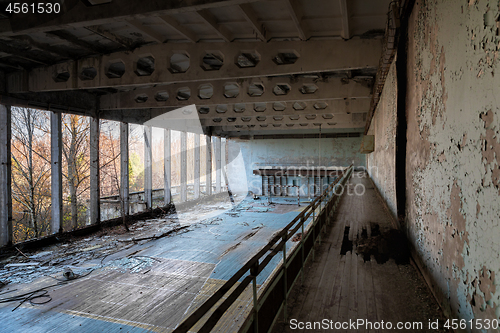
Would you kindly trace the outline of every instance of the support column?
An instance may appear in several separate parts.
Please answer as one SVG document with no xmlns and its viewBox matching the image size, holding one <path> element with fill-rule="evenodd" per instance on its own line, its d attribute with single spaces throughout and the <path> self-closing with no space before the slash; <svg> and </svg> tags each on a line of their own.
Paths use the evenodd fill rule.
<svg viewBox="0 0 500 333">
<path fill-rule="evenodd" d="M 99 119 L 92 117 L 90 120 L 90 224 L 96 224 L 100 223 L 100 191 L 99 148 L 99 137 L 100 133 L 99 124 Z"/>
<path fill-rule="evenodd" d="M 227 167 L 226 163 L 227 163 L 226 155 L 227 151 L 227 140 L 222 140 L 221 138 L 221 166 L 222 178 L 224 186 L 222 188 L 223 191 L 229 190 L 227 172 Z"/>
<path fill-rule="evenodd" d="M 120 185 L 121 183 L 120 189 L 121 201 L 123 213 L 125 216 L 129 215 L 129 141 L 129 123 L 120 123 Z"/>
<path fill-rule="evenodd" d="M 182 133 L 181 131 L 181 200 L 179 201 L 183 202 L 187 201 L 187 133 L 183 131 Z"/>
<path fill-rule="evenodd" d="M 0 247 L 12 244 L 12 207 L 11 184 L 11 113 L 10 106 L 5 106 L 0 104 Z"/>
<path fill-rule="evenodd" d="M 309 173 L 308 171 L 307 182 L 307 190 L 308 198 L 311 199 L 311 193 L 310 178 Z"/>
<path fill-rule="evenodd" d="M 214 148 L 215 152 L 216 170 L 216 193 L 220 193 L 221 191 L 221 138 L 219 137 L 215 137 Z"/>
<path fill-rule="evenodd" d="M 195 145 L 194 156 L 194 198 L 197 199 L 200 197 L 200 135 L 195 133 L 194 136 Z"/>
<path fill-rule="evenodd" d="M 211 196 L 212 192 L 212 151 L 211 136 L 206 136 L 206 194 Z"/>
<path fill-rule="evenodd" d="M 164 132 L 164 205 L 166 206 L 171 203 L 171 129 L 165 129 Z"/>
<path fill-rule="evenodd" d="M 50 116 L 51 122 L 51 224 L 50 233 L 53 234 L 62 232 L 63 213 L 62 208 L 63 208 L 62 197 L 62 131 L 61 114 L 59 113 L 51 112 Z"/>
<path fill-rule="evenodd" d="M 144 160 L 145 164 L 144 169 L 144 192 L 146 205 L 146 209 L 152 209 L 152 130 L 151 126 L 144 126 Z"/>
</svg>

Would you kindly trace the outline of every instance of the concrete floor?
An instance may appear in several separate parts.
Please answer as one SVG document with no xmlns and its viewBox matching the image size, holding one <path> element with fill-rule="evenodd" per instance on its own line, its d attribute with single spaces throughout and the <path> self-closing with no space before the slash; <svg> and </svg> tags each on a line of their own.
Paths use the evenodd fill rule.
<svg viewBox="0 0 500 333">
<path fill-rule="evenodd" d="M 421 322 L 424 329 L 403 330 L 407 332 L 448 332 L 443 329 L 443 317 L 435 301 L 421 277 L 410 262 L 405 263 L 406 249 L 394 248 L 389 244 L 383 242 L 393 241 L 399 235 L 394 229 L 394 223 L 370 179 L 364 178 L 362 173 L 354 173 L 349 182 L 352 188 L 358 184 L 363 185 L 366 190 L 363 195 L 344 195 L 339 207 L 333 227 L 327 231 L 321 244 L 316 250 L 315 260 L 308 261 L 303 285 L 297 283 L 291 293 L 287 310 L 289 320 L 286 324 L 282 322 L 274 327 L 274 332 L 322 332 L 322 329 L 302 330 L 296 323 L 319 322 L 325 319 L 343 323 L 360 319 L 372 322 L 391 322 L 395 327 L 398 322 L 406 323 Z M 337 331 L 368 332 L 378 332 L 393 331 L 386 329 L 372 329 L 364 324 L 355 330 L 341 329 Z M 434 322 L 438 319 L 441 330 L 428 329 L 429 320 Z M 296 320 L 292 326 L 290 320 Z"/>
<path fill-rule="evenodd" d="M 47 304 L 33 305 L 26 302 L 14 311 L 19 302 L 0 304 L 0 320 L 3 328 L 10 332 L 60 332 L 64 331 L 87 332 L 107 331 L 112 332 L 140 332 L 144 331 L 169 332 L 208 298 L 271 238 L 273 234 L 292 220 L 306 206 L 297 207 L 296 199 L 278 198 L 273 201 L 284 203 L 269 205 L 265 199 L 255 201 L 249 198 L 233 208 L 225 203 L 210 212 L 205 210 L 186 212 L 179 220 L 181 225 L 190 225 L 188 229 L 179 234 L 155 240 L 143 241 L 103 257 L 80 262 L 77 266 L 96 268 L 89 275 L 66 284 L 58 285 L 54 278 L 62 278 L 61 274 L 38 278 L 23 284 L 11 284 L 1 289 L 0 293 L 17 290 L 0 296 L 1 298 L 34 290 L 46 286 L 51 299 Z M 235 332 L 243 322 L 243 315 L 249 311 L 251 292 L 249 288 L 240 298 L 216 326 L 226 332 Z M 258 284 L 262 284 L 280 260 L 278 255 L 259 277 Z M 124 233 L 122 240 L 130 237 Z M 48 300 L 39 298 L 35 302 Z"/>
</svg>

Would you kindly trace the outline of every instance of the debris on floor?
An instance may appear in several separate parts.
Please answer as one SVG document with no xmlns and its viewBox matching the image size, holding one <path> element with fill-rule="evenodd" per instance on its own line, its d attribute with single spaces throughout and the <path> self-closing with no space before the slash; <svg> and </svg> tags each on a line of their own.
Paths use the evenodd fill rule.
<svg viewBox="0 0 500 333">
<path fill-rule="evenodd" d="M 408 248 L 406 236 L 399 230 L 395 229 L 391 229 L 381 232 L 379 230 L 379 226 L 375 224 L 371 226 L 371 235 L 369 238 L 367 231 L 363 230 L 359 239 L 358 237 L 356 252 L 360 255 L 362 255 L 365 262 L 370 260 L 370 257 L 373 255 L 379 264 L 387 262 L 391 258 L 395 260 L 396 264 L 401 265 L 409 264 L 410 253 Z"/>
<path fill-rule="evenodd" d="M 263 202 L 254 202 L 252 197 L 248 196 L 241 202 L 234 206 L 230 202 L 224 203 L 218 202 L 195 205 L 191 208 L 178 212 L 173 212 L 157 218 L 137 221 L 129 225 L 129 232 L 121 225 L 101 229 L 94 234 L 81 237 L 74 237 L 63 242 L 35 250 L 26 250 L 19 246 L 8 253 L 0 255 L 0 287 L 8 284 L 31 283 L 37 279 L 48 276 L 60 280 L 68 280 L 76 276 L 82 276 L 96 269 L 117 269 L 132 272 L 136 272 L 147 269 L 154 264 L 155 259 L 127 257 L 127 252 L 131 247 L 139 245 L 165 237 L 183 234 L 191 231 L 195 228 L 217 226 L 223 224 L 228 220 L 241 218 L 242 214 L 247 212 L 260 213 L 272 212 L 275 208 Z M 255 219 L 244 221 L 235 220 L 234 224 L 250 228 L 249 232 L 239 237 L 242 242 L 251 238 L 264 227 L 264 223 L 256 223 Z M 227 249 L 222 256 L 237 248 L 238 244 Z M 210 230 L 212 234 L 221 235 L 215 230 Z M 120 258 L 120 252 L 125 254 Z"/>
</svg>

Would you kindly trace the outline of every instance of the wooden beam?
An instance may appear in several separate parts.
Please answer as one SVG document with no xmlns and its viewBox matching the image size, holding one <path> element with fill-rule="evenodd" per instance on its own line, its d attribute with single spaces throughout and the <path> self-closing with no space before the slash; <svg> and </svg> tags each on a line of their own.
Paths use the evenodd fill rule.
<svg viewBox="0 0 500 333">
<path fill-rule="evenodd" d="M 169 16 L 165 15 L 159 17 L 163 22 L 169 26 L 185 39 L 186 39 L 191 42 L 196 43 L 198 40 L 196 34 L 191 31 L 183 26 L 173 18 Z"/>
<path fill-rule="evenodd" d="M 303 17 L 304 15 L 301 7 L 297 0 L 286 0 L 285 2 L 289 11 L 292 20 L 298 32 L 298 35 L 301 40 L 307 40 L 310 36 L 309 30 L 306 26 L 305 22 L 303 22 Z"/>
<path fill-rule="evenodd" d="M 229 30 L 225 27 L 220 24 L 215 17 L 210 11 L 206 10 L 202 10 L 197 12 L 199 16 L 203 19 L 203 21 L 213 28 L 215 31 L 219 36 L 221 38 L 226 42 L 231 42 L 234 38 Z"/>
<path fill-rule="evenodd" d="M 239 7 L 248 23 L 251 24 L 252 27 L 259 39 L 264 40 L 262 41 L 267 41 L 266 34 L 266 30 L 263 24 L 259 23 L 257 19 L 257 16 L 252 8 L 250 4 L 243 4 L 239 6 Z"/>
</svg>

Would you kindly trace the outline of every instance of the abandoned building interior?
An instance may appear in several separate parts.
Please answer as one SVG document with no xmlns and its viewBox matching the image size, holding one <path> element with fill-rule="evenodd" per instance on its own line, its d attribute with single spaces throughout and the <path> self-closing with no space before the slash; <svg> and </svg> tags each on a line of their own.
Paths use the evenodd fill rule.
<svg viewBox="0 0 500 333">
<path fill-rule="evenodd" d="M 240 332 L 345 331 L 500 332 L 500 0 L 200 0 L 166 1 L 111 0 L 51 0 L 18 2 L 2 1 L 0 7 L 0 322 L 1 332 Z"/>
</svg>

